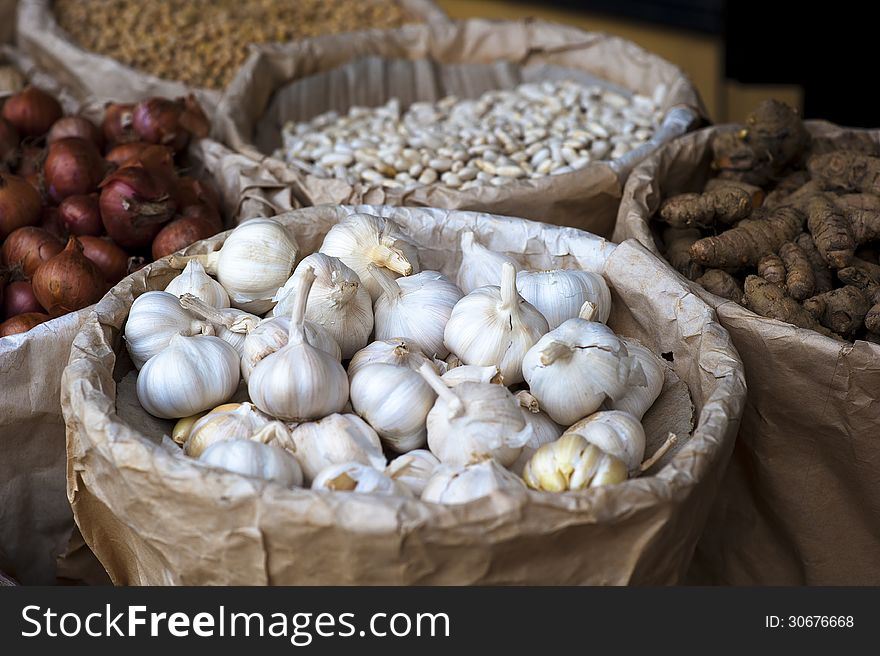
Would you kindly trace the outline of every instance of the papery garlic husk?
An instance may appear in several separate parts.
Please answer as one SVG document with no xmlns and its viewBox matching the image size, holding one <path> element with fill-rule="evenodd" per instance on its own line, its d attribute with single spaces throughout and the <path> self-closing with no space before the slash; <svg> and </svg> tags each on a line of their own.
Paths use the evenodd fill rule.
<svg viewBox="0 0 880 656">
<path fill-rule="evenodd" d="M 542 446 L 533 455 L 524 468 L 522 476 L 527 485 L 532 489 L 551 492 L 575 491 L 623 482 L 627 479 L 627 468 L 623 461 L 603 451 L 578 434 L 565 434 L 559 440 Z"/>
<path fill-rule="evenodd" d="M 500 385 L 466 382 L 452 388 L 448 387 L 429 364 L 425 364 L 418 371 L 438 395 L 426 421 L 429 448 L 444 465 L 459 467 L 488 458 L 493 458 L 506 467 L 515 462 L 523 446 L 531 439 L 532 429 L 523 418 L 517 401 L 506 387 Z"/>
<path fill-rule="evenodd" d="M 276 446 L 248 440 L 233 440 L 214 443 L 200 455 L 199 460 L 207 465 L 227 470 L 242 475 L 266 480 L 288 488 L 302 486 L 303 474 L 299 464 L 295 457 L 286 451 Z"/>
<path fill-rule="evenodd" d="M 179 298 L 186 294 L 194 296 L 214 308 L 230 308 L 230 300 L 226 291 L 220 283 L 207 274 L 203 265 L 195 260 L 190 260 L 186 265 L 182 272 L 166 286 L 165 291 L 174 295 Z"/>
<path fill-rule="evenodd" d="M 259 361 L 251 372 L 248 383 L 248 392 L 253 403 L 262 411 L 272 416 L 288 421 L 311 421 L 342 411 L 348 401 L 349 385 L 347 374 L 337 359 L 323 351 L 309 344 L 305 334 L 304 319 L 309 289 L 315 278 L 313 270 L 308 267 L 299 274 L 287 345 Z"/>
<path fill-rule="evenodd" d="M 126 347 L 136 368 L 141 369 L 146 362 L 166 348 L 172 337 L 179 334 L 190 335 L 215 335 L 215 328 L 210 323 L 196 317 L 182 307 L 177 296 L 163 291 L 151 291 L 143 294 L 135 299 L 130 309 L 124 332 Z"/>
<path fill-rule="evenodd" d="M 521 478 L 504 468 L 496 460 L 489 459 L 470 464 L 460 468 L 455 468 L 441 465 L 427 483 L 421 496 L 422 501 L 441 504 L 464 504 L 501 491 L 525 491 L 525 486 Z"/>
<path fill-rule="evenodd" d="M 383 290 L 367 270 L 370 264 L 384 268 L 400 276 L 407 276 L 420 272 L 418 255 L 416 247 L 404 234 L 400 227 L 391 220 L 367 214 L 356 213 L 348 216 L 329 230 L 319 251 L 327 255 L 337 257 L 355 272 L 374 302 Z"/>
<path fill-rule="evenodd" d="M 399 455 L 388 464 L 384 471 L 386 476 L 403 484 L 417 497 L 421 496 L 426 485 L 440 464 L 439 460 L 429 451 L 422 449 L 416 449 L 404 454 Z"/>
<path fill-rule="evenodd" d="M 389 339 L 374 341 L 356 353 L 349 362 L 348 373 L 350 379 L 362 368 L 371 364 L 388 364 L 407 367 L 416 370 L 423 364 L 431 361 L 420 349 L 418 345 L 407 339 L 397 337 Z"/>
<path fill-rule="evenodd" d="M 192 457 L 198 457 L 210 446 L 216 442 L 230 440 L 248 439 L 268 424 L 272 420 L 257 409 L 253 404 L 245 402 L 230 408 L 213 410 L 202 417 L 194 424 L 183 446 L 185 454 Z"/>
<path fill-rule="evenodd" d="M 609 287 L 601 275 L 582 270 L 550 270 L 546 271 L 522 271 L 517 274 L 517 288 L 520 295 L 540 311 L 547 320 L 550 330 L 555 329 L 565 321 L 579 316 L 585 303 L 589 302 L 592 306 L 591 320 L 603 323 L 607 322 L 611 309 L 611 295 Z"/>
<path fill-rule="evenodd" d="M 190 294 L 183 294 L 180 298 L 180 305 L 192 314 L 210 323 L 213 327 L 216 335 L 234 347 L 239 354 L 243 353 L 245 341 L 249 333 L 253 331 L 262 319 L 257 316 L 235 308 L 214 308 L 204 301 Z"/>
<path fill-rule="evenodd" d="M 504 381 L 499 368 L 493 365 L 487 366 L 467 365 L 463 365 L 449 370 L 442 374 L 441 378 L 447 386 L 454 387 L 464 382 L 471 382 L 503 385 Z"/>
<path fill-rule="evenodd" d="M 379 438 L 375 431 L 358 416 L 351 414 L 333 414 L 317 421 L 302 423 L 292 428 L 290 432 L 294 446 L 294 452 L 302 466 L 306 481 L 310 482 L 323 470 L 332 465 L 353 462 L 357 462 L 380 470 L 384 469 L 386 461 Z"/>
<path fill-rule="evenodd" d="M 522 362 L 523 373 L 533 396 L 538 399 L 541 407 L 555 422 L 567 426 L 595 412 L 607 398 L 612 400 L 622 398 L 630 385 L 645 385 L 645 377 L 638 362 L 629 355 L 623 342 L 604 324 L 576 318 L 567 321 L 540 339 L 526 354 Z"/>
<path fill-rule="evenodd" d="M 558 425 L 545 413 L 541 410 L 537 399 L 527 391 L 519 391 L 515 395 L 524 419 L 532 428 L 532 436 L 524 446 L 519 456 L 514 464 L 509 469 L 520 476 L 525 465 L 538 448 L 546 444 L 556 441 L 564 432 L 563 427 Z"/>
<path fill-rule="evenodd" d="M 372 364 L 362 368 L 351 378 L 350 395 L 353 410 L 375 429 L 384 445 L 397 452 L 402 453 L 423 447 L 427 438 L 426 418 L 434 403 L 436 394 L 418 372 L 407 367 L 385 364 Z M 427 362 L 425 366 L 432 367 Z"/>
<path fill-rule="evenodd" d="M 628 354 L 637 360 L 645 375 L 646 385 L 636 385 L 628 387 L 624 395 L 619 399 L 607 402 L 606 406 L 610 409 L 628 412 L 641 420 L 654 403 L 661 393 L 665 382 L 665 367 L 667 366 L 661 358 L 637 340 L 623 337 L 621 339 L 626 346 Z"/>
<path fill-rule="evenodd" d="M 183 447 L 197 422 L 208 413 L 222 412 L 228 410 L 233 410 L 239 407 L 241 403 L 227 403 L 216 407 L 211 410 L 198 413 L 178 420 L 173 427 L 171 436 L 173 441 L 180 446 Z"/>
<path fill-rule="evenodd" d="M 450 353 L 444 344 L 444 330 L 454 307 L 463 296 L 458 287 L 442 274 L 434 271 L 426 271 L 396 279 L 383 269 L 371 265 L 370 273 L 384 290 L 374 303 L 375 338 L 379 340 L 402 337 L 410 340 L 419 346 L 422 352 L 431 357 L 444 358 Z"/>
<path fill-rule="evenodd" d="M 522 361 L 525 354 L 549 329 L 546 319 L 536 308 L 520 297 L 516 290 L 516 272 L 514 266 L 506 262 L 502 267 L 502 283 L 500 287 L 490 286 L 479 288 L 461 299 L 454 308 L 444 332 L 444 340 L 446 347 L 466 364 L 484 366 L 497 365 L 507 386 L 522 382 Z"/>
<path fill-rule="evenodd" d="M 241 350 L 242 357 L 241 368 L 243 379 L 248 383 L 254 367 L 263 359 L 287 345 L 290 331 L 290 318 L 279 316 L 261 320 L 245 337 Z M 341 362 L 342 356 L 340 346 L 323 327 L 308 321 L 304 321 L 303 326 L 306 342 Z"/>
<path fill-rule="evenodd" d="M 376 494 L 411 498 L 412 494 L 406 486 L 385 476 L 382 471 L 360 463 L 341 463 L 322 470 L 315 478 L 311 487 L 315 490 L 326 490 L 348 492 Z"/>
<path fill-rule="evenodd" d="M 239 369 L 239 356 L 232 346 L 217 337 L 200 335 L 196 336 L 175 335 L 166 348 L 147 362 L 139 373 L 137 381 L 137 395 L 140 403 L 145 410 L 154 416 L 167 419 L 175 419 L 192 415 L 214 407 L 228 400 L 237 390 L 240 378 Z"/>
<path fill-rule="evenodd" d="M 469 294 L 476 289 L 489 285 L 500 286 L 502 265 L 507 262 L 519 270 L 519 265 L 512 257 L 492 251 L 481 244 L 476 240 L 475 233 L 471 231 L 466 231 L 462 233 L 460 242 L 461 246 L 462 260 L 456 279 L 457 284 L 464 294 Z"/>
</svg>

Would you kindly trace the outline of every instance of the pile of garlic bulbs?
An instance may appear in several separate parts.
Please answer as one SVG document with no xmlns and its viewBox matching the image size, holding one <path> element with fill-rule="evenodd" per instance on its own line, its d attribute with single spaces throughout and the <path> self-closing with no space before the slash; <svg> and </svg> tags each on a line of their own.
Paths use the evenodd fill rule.
<svg viewBox="0 0 880 656">
<path fill-rule="evenodd" d="M 500 490 L 523 489 L 563 492 L 621 482 L 645 470 L 645 434 L 640 420 L 660 394 L 664 381 L 663 361 L 637 341 L 619 337 L 605 325 L 611 310 L 611 292 L 601 275 L 579 270 L 526 271 L 512 256 L 490 251 L 470 231 L 460 235 L 462 260 L 455 281 L 436 271 L 421 270 L 418 249 L 401 227 L 387 218 L 353 213 L 329 229 L 318 252 L 303 256 L 293 235 L 274 219 L 252 219 L 232 231 L 219 251 L 202 256 L 172 257 L 171 264 L 184 270 L 162 291 L 147 292 L 134 301 L 124 332 L 127 349 L 138 371 L 137 394 L 142 407 L 155 417 L 178 420 L 171 434 L 186 455 L 211 466 L 295 487 L 402 496 L 437 503 L 464 503 Z"/>
</svg>

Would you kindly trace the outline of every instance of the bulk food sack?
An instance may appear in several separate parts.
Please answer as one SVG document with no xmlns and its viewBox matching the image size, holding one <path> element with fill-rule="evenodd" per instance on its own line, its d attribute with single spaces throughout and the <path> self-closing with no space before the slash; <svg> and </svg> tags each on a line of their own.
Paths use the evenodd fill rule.
<svg viewBox="0 0 880 656">
<path fill-rule="evenodd" d="M 745 366 L 749 394 L 734 455 L 697 551 L 692 577 L 695 582 L 748 585 L 867 585 L 880 583 L 880 562 L 877 557 L 880 488 L 876 472 L 880 458 L 878 386 L 880 382 L 880 346 L 863 341 L 845 342 L 755 314 L 737 303 L 712 295 L 693 282 L 690 287 L 716 310 L 720 322 L 728 329 Z M 662 200 L 677 193 L 701 190 L 710 174 L 712 136 L 728 127 L 703 129 L 664 147 L 635 170 L 627 183 L 614 239 L 636 239 L 657 254 L 652 219 Z M 805 122 L 815 144 L 821 140 L 824 148 L 850 148 L 866 141 L 880 143 L 880 132 L 849 130 L 821 122 Z"/>
<path fill-rule="evenodd" d="M 663 142 L 682 134 L 705 113 L 697 92 L 681 70 L 625 40 L 538 21 L 509 22 L 472 21 L 407 26 L 398 30 L 321 37 L 297 43 L 257 48 L 226 91 L 217 125 L 219 140 L 260 163 L 251 185 L 281 199 L 282 210 L 325 203 L 366 203 L 478 210 L 577 227 L 606 237 L 612 230 L 623 182 L 633 166 Z M 292 125 L 281 139 L 287 123 L 303 123 L 298 134 Z"/>
<path fill-rule="evenodd" d="M 155 419 L 141 408 L 134 390 L 136 373 L 121 337 L 133 300 L 149 290 L 161 290 L 180 273 L 164 259 L 126 278 L 102 300 L 76 339 L 64 377 L 62 401 L 68 428 L 68 494 L 83 536 L 117 584 L 659 584 L 680 582 L 732 449 L 745 393 L 739 358 L 711 311 L 641 246 L 631 241 L 618 247 L 581 231 L 481 213 L 419 208 L 321 206 L 275 216 L 295 235 L 303 255 L 317 251 L 329 229 L 355 211 L 392 218 L 417 246 L 422 266 L 454 277 L 461 261 L 460 235 L 470 229 L 487 248 L 518 258 L 529 269 L 562 267 L 602 273 L 612 289 L 613 301 L 609 326 L 619 334 L 635 337 L 669 362 L 662 394 L 644 419 L 650 454 L 673 432 L 680 442 L 642 477 L 577 493 L 551 494 L 518 489 L 499 492 L 462 505 L 442 506 L 400 497 L 292 488 L 209 468 L 186 456 L 169 439 L 173 422 Z M 187 249 L 192 254 L 219 249 L 224 235 Z"/>
</svg>

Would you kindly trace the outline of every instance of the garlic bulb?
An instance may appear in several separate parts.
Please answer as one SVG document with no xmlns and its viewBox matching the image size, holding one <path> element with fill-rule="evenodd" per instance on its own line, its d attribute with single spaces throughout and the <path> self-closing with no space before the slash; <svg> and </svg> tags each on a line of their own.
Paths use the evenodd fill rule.
<svg viewBox="0 0 880 656">
<path fill-rule="evenodd" d="M 308 343 L 305 334 L 304 319 L 309 290 L 315 278 L 313 270 L 308 267 L 299 274 L 287 345 L 259 361 L 249 376 L 248 391 L 252 401 L 258 408 L 269 415 L 289 421 L 306 421 L 318 419 L 343 410 L 348 400 L 349 385 L 346 373 L 338 360 Z"/>
<path fill-rule="evenodd" d="M 288 316 L 292 308 L 295 273 L 309 266 L 315 271 L 316 279 L 309 293 L 305 318 L 313 324 L 323 327 L 339 346 L 343 360 L 351 358 L 357 350 L 367 345 L 373 328 L 373 316 L 372 301 L 369 294 L 354 271 L 337 258 L 320 253 L 314 253 L 301 260 L 293 275 L 274 297 L 277 304 L 273 310 L 274 316 Z"/>
<path fill-rule="evenodd" d="M 256 441 L 240 440 L 214 442 L 198 459 L 210 466 L 223 469 L 246 476 L 263 479 L 288 488 L 302 486 L 303 474 L 296 458 L 281 448 Z"/>
<path fill-rule="evenodd" d="M 556 328 L 566 320 L 578 317 L 585 303 L 589 302 L 592 309 L 591 320 L 605 324 L 610 314 L 611 306 L 611 294 L 607 284 L 601 275 L 582 270 L 552 270 L 548 271 L 522 271 L 517 274 L 517 288 L 521 296 L 539 310 L 547 320 L 551 330 Z"/>
<path fill-rule="evenodd" d="M 483 367 L 475 365 L 463 365 L 449 370 L 440 376 L 447 386 L 453 387 L 464 382 L 471 382 L 491 384 L 504 384 L 503 378 L 498 367 L 493 365 Z"/>
<path fill-rule="evenodd" d="M 429 364 L 424 364 L 418 371 L 439 396 L 427 416 L 427 431 L 429 448 L 443 464 L 458 467 L 487 458 L 495 458 L 505 467 L 515 462 L 523 446 L 531 438 L 532 430 L 523 418 L 516 400 L 506 387 L 499 385 L 465 382 L 453 388 L 448 387 Z"/>
<path fill-rule="evenodd" d="M 258 316 L 233 308 L 214 308 L 204 301 L 190 294 L 183 294 L 180 298 L 179 302 L 181 306 L 195 316 L 203 319 L 212 325 L 216 335 L 234 347 L 239 354 L 243 353 L 244 345 L 248 334 L 253 331 L 261 320 Z"/>
<path fill-rule="evenodd" d="M 240 403 L 228 403 L 216 407 L 211 410 L 202 412 L 186 417 L 179 419 L 175 424 L 172 430 L 172 440 L 180 446 L 183 446 L 189 437 L 194 426 L 201 418 L 210 412 L 221 412 L 225 410 L 231 410 L 239 407 Z"/>
<path fill-rule="evenodd" d="M 300 462 L 307 482 L 313 480 L 321 471 L 334 464 L 356 462 L 381 470 L 385 467 L 386 460 L 378 436 L 375 431 L 358 416 L 351 414 L 333 414 L 317 421 L 302 423 L 291 429 L 291 437 L 295 447 L 294 452 Z"/>
<path fill-rule="evenodd" d="M 165 349 L 173 336 L 180 334 L 192 336 L 200 334 L 215 335 L 214 327 L 207 322 L 196 318 L 181 306 L 177 297 L 164 291 L 151 291 L 143 294 L 133 301 L 124 330 L 124 336 L 128 352 L 136 368 L 141 369 L 147 361 Z"/>
<path fill-rule="evenodd" d="M 262 413 L 251 403 L 242 403 L 212 410 L 199 419 L 193 426 L 183 446 L 184 454 L 193 457 L 199 457 L 208 447 L 217 442 L 229 440 L 241 440 L 250 438 L 270 422 L 269 418 Z"/>
<path fill-rule="evenodd" d="M 384 290 L 374 304 L 375 337 L 379 340 L 397 337 L 407 338 L 419 346 L 423 353 L 431 357 L 445 358 L 449 352 L 444 343 L 444 330 L 455 305 L 463 296 L 458 287 L 442 274 L 432 271 L 423 271 L 417 274 L 396 279 L 385 270 L 371 265 L 370 273 Z"/>
<path fill-rule="evenodd" d="M 341 463 L 322 470 L 315 478 L 312 484 L 312 489 L 319 490 L 327 490 L 409 497 L 412 497 L 411 491 L 402 484 L 389 478 L 381 471 L 360 463 Z"/>
<path fill-rule="evenodd" d="M 556 441 L 545 445 L 539 448 L 525 466 L 522 476 L 528 486 L 533 489 L 551 492 L 574 491 L 622 482 L 627 479 L 626 465 L 620 460 L 606 453 L 577 434 L 566 434 Z"/>
<path fill-rule="evenodd" d="M 185 294 L 189 294 L 201 300 L 210 306 L 216 308 L 230 308 L 229 296 L 221 284 L 207 274 L 202 264 L 195 260 L 190 260 L 181 273 L 166 286 L 165 291 L 180 298 Z"/>
<path fill-rule="evenodd" d="M 362 368 L 371 364 L 389 364 L 408 367 L 416 370 L 424 363 L 429 360 L 414 343 L 409 340 L 397 337 L 389 339 L 374 341 L 356 353 L 349 362 L 348 373 L 350 379 Z"/>
<path fill-rule="evenodd" d="M 137 384 L 137 395 L 140 403 L 145 410 L 156 417 L 171 419 L 189 416 L 211 408 L 229 399 L 237 391 L 239 380 L 239 358 L 234 348 L 219 338 L 211 336 L 191 336 L 175 335 L 164 350 L 146 362 L 138 375 Z"/>
<path fill-rule="evenodd" d="M 624 462 L 630 475 L 638 474 L 645 455 L 646 437 L 641 422 L 634 416 L 624 411 L 599 411 L 566 429 L 565 434 L 577 434 L 609 454 Z"/>
<path fill-rule="evenodd" d="M 403 453 L 424 446 L 427 437 L 426 418 L 434 403 L 436 395 L 419 373 L 407 367 L 385 364 L 371 364 L 360 369 L 351 379 L 350 396 L 353 409 L 376 430 L 383 444 L 394 451 Z"/>
<path fill-rule="evenodd" d="M 437 469 L 425 487 L 420 499 L 426 502 L 442 504 L 464 504 L 490 495 L 499 491 L 521 491 L 525 489 L 522 479 L 502 467 L 495 460 L 489 459 L 457 468 L 442 466 Z"/>
<path fill-rule="evenodd" d="M 665 380 L 665 365 L 662 359 L 638 341 L 630 338 L 621 338 L 627 349 L 628 354 L 637 360 L 645 375 L 646 381 L 646 386 L 630 386 L 621 398 L 607 403 L 608 409 L 626 411 L 641 420 L 659 396 L 663 388 Z"/>
<path fill-rule="evenodd" d="M 513 385 L 523 381 L 522 368 L 523 356 L 549 329 L 546 319 L 536 308 L 521 298 L 516 290 L 516 270 L 509 262 L 502 265 L 502 283 L 500 287 L 489 286 L 477 289 L 460 300 L 455 306 L 445 329 L 444 338 L 447 348 L 466 364 L 487 366 L 498 365 L 506 385 Z"/>
<path fill-rule="evenodd" d="M 523 373 L 532 393 L 539 401 L 542 409 L 556 422 L 567 426 L 597 411 L 606 398 L 619 399 L 626 393 L 628 384 L 645 385 L 645 378 L 640 366 L 628 353 L 624 343 L 604 324 L 574 318 L 567 321 L 540 339 L 525 355 L 522 365 Z"/>
<path fill-rule="evenodd" d="M 383 290 L 367 270 L 370 264 L 384 268 L 399 275 L 407 276 L 418 272 L 420 268 L 416 247 L 404 234 L 398 225 L 391 220 L 367 214 L 356 213 L 348 216 L 329 230 L 319 251 L 327 255 L 337 257 L 355 272 L 374 302 Z"/>
<path fill-rule="evenodd" d="M 519 475 L 528 461 L 538 448 L 548 443 L 556 441 L 563 433 L 563 428 L 557 424 L 545 413 L 541 411 L 537 399 L 528 392 L 519 390 L 515 395 L 524 419 L 532 427 L 532 436 L 524 446 L 516 462 L 509 469 Z"/>
<path fill-rule="evenodd" d="M 251 373 L 256 365 L 267 356 L 279 350 L 287 345 L 291 326 L 289 318 L 279 316 L 262 320 L 246 336 L 243 342 L 241 350 L 242 357 L 241 364 L 242 376 L 245 381 L 249 383 Z M 342 358 L 341 350 L 338 344 L 323 327 L 308 321 L 303 321 L 305 339 L 307 343 L 329 355 L 339 362 Z"/>
<path fill-rule="evenodd" d="M 501 283 L 501 271 L 504 263 L 509 263 L 518 269 L 518 263 L 511 257 L 490 250 L 476 241 L 474 231 L 464 231 L 460 240 L 462 259 L 456 280 L 457 285 L 466 295 L 479 288 L 490 285 L 499 287 Z"/>
<path fill-rule="evenodd" d="M 440 464 L 439 460 L 427 450 L 417 449 L 398 456 L 391 461 L 384 470 L 386 476 L 403 484 L 417 497 L 421 496 L 426 485 Z"/>
</svg>

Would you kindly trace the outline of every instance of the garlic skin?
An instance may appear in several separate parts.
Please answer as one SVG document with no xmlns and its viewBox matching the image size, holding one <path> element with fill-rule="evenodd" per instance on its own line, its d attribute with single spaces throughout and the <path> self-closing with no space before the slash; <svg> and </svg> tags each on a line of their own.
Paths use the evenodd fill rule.
<svg viewBox="0 0 880 656">
<path fill-rule="evenodd" d="M 183 446 L 184 454 L 193 457 L 198 457 L 211 445 L 220 441 L 249 439 L 271 421 L 251 403 L 243 403 L 229 408 L 212 410 L 199 419 L 193 426 Z"/>
<path fill-rule="evenodd" d="M 289 488 L 301 486 L 303 481 L 302 471 L 295 457 L 278 447 L 250 440 L 234 440 L 214 443 L 200 455 L 199 460 L 210 466 L 223 469 L 249 477 L 258 478 Z"/>
<path fill-rule="evenodd" d="M 149 291 L 136 298 L 130 309 L 124 332 L 125 343 L 130 356 L 136 368 L 141 369 L 148 360 L 164 350 L 175 335 L 182 334 L 190 336 L 200 334 L 215 335 L 214 327 L 207 322 L 196 318 L 181 306 L 178 298 L 172 294 L 162 291 Z"/>
<path fill-rule="evenodd" d="M 466 295 L 479 288 L 490 285 L 499 287 L 501 283 L 501 271 L 504 263 L 510 263 L 517 271 L 519 267 L 517 261 L 506 255 L 492 251 L 478 242 L 473 231 L 466 231 L 462 233 L 460 241 L 462 260 L 456 279 L 457 285 Z"/>
<path fill-rule="evenodd" d="M 567 429 L 564 434 L 577 434 L 609 454 L 624 462 L 630 475 L 637 475 L 645 456 L 646 438 L 643 427 L 639 419 L 629 413 L 622 411 L 600 411 L 581 420 Z"/>
<path fill-rule="evenodd" d="M 356 353 L 349 362 L 348 373 L 350 380 L 361 369 L 371 364 L 388 364 L 407 367 L 416 370 L 424 363 L 430 361 L 422 352 L 419 347 L 410 340 L 398 337 L 389 339 L 374 341 Z"/>
<path fill-rule="evenodd" d="M 623 337 L 621 339 L 626 346 L 628 354 L 638 362 L 644 372 L 646 380 L 646 386 L 630 386 L 620 399 L 610 401 L 606 403 L 608 409 L 626 411 L 641 420 L 661 394 L 665 381 L 665 365 L 663 360 L 637 340 Z"/>
<path fill-rule="evenodd" d="M 434 404 L 427 417 L 428 446 L 443 464 L 455 467 L 462 467 L 470 463 L 492 457 L 505 467 L 514 463 L 525 445 L 532 436 L 532 429 L 524 420 L 516 400 L 506 387 L 499 385 L 465 382 L 453 388 L 448 387 L 429 364 L 425 364 L 418 371 L 438 395 Z"/>
<path fill-rule="evenodd" d="M 191 260 L 186 265 L 182 272 L 166 286 L 165 291 L 181 298 L 185 293 L 194 296 L 214 308 L 230 308 L 230 300 L 226 291 L 220 283 L 209 276 L 206 272 L 204 267 L 199 261 Z"/>
<path fill-rule="evenodd" d="M 385 364 L 371 364 L 362 368 L 351 378 L 350 397 L 353 410 L 375 429 L 385 446 L 399 453 L 404 453 L 424 446 L 427 438 L 426 418 L 436 399 L 436 394 L 418 372 L 407 367 Z"/>
<path fill-rule="evenodd" d="M 450 353 L 444 342 L 444 331 L 454 307 L 463 296 L 461 290 L 444 275 L 434 271 L 423 271 L 416 274 L 395 279 L 385 270 L 371 265 L 370 273 L 384 290 L 374 303 L 375 338 L 379 340 L 400 337 L 406 338 L 417 344 L 424 354 L 431 357 L 444 358 Z"/>
<path fill-rule="evenodd" d="M 381 471 L 360 463 L 341 463 L 322 470 L 315 478 L 312 484 L 312 490 L 328 490 L 346 492 L 365 493 L 412 498 L 412 493 L 404 485 L 389 478 Z"/>
<path fill-rule="evenodd" d="M 200 318 L 211 324 L 215 330 L 214 334 L 233 346 L 241 356 L 247 336 L 256 327 L 261 320 L 258 316 L 233 308 L 214 308 L 204 301 L 190 294 L 186 293 L 180 296 L 179 302 L 181 306 L 195 316 Z"/>
<path fill-rule="evenodd" d="M 525 486 L 522 479 L 504 468 L 494 460 L 489 459 L 459 468 L 443 466 L 437 469 L 425 487 L 421 497 L 422 501 L 440 504 L 464 504 L 490 495 L 495 492 L 504 491 L 525 491 Z"/>
<path fill-rule="evenodd" d="M 241 348 L 241 370 L 243 379 L 248 382 L 255 366 L 263 359 L 287 345 L 291 326 L 289 318 L 280 316 L 261 320 L 244 338 Z M 339 362 L 342 358 L 341 349 L 337 343 L 323 327 L 308 321 L 304 321 L 303 326 L 305 338 L 307 343 L 329 355 Z"/>
<path fill-rule="evenodd" d="M 464 382 L 469 382 L 504 385 L 503 377 L 498 367 L 493 365 L 484 367 L 473 365 L 463 365 L 449 370 L 442 374 L 441 378 L 447 386 L 454 387 Z"/>
<path fill-rule="evenodd" d="M 640 366 L 628 353 L 622 341 L 604 324 L 576 318 L 567 321 L 540 339 L 525 355 L 522 365 L 523 374 L 532 394 L 537 398 L 542 409 L 557 423 L 567 426 L 595 412 L 607 398 L 618 399 L 623 397 L 629 384 L 645 384 L 645 378 Z"/>
<path fill-rule="evenodd" d="M 575 491 L 623 482 L 627 479 L 626 465 L 619 459 L 606 453 L 577 434 L 566 434 L 556 441 L 539 448 L 525 466 L 522 476 L 528 487 L 540 491 L 557 492 Z"/>
<path fill-rule="evenodd" d="M 488 286 L 477 289 L 460 300 L 455 306 L 445 329 L 444 336 L 446 347 L 467 365 L 498 366 L 506 385 L 513 385 L 523 381 L 522 362 L 525 354 L 549 329 L 546 319 L 535 307 L 521 298 L 516 290 L 516 270 L 509 262 L 502 266 L 502 283 L 500 287 Z"/>
<path fill-rule="evenodd" d="M 316 278 L 311 268 L 302 271 L 297 284 L 296 299 L 292 313 L 287 345 L 259 361 L 249 375 L 248 391 L 252 401 L 261 411 L 286 421 L 307 421 L 314 420 L 342 411 L 348 401 L 349 383 L 346 373 L 338 360 L 308 343 L 305 332 L 304 319 L 309 289 Z"/>
<path fill-rule="evenodd" d="M 556 441 L 563 433 L 564 429 L 553 421 L 547 414 L 541 411 L 537 399 L 528 392 L 519 390 L 515 395 L 524 419 L 532 428 L 532 436 L 524 446 L 519 456 L 514 464 L 510 466 L 510 470 L 517 474 L 521 474 L 525 466 L 537 449 L 546 444 Z"/>
<path fill-rule="evenodd" d="M 439 460 L 429 451 L 422 449 L 416 449 L 396 457 L 388 464 L 384 471 L 386 476 L 404 485 L 417 497 L 421 497 L 425 487 L 440 464 Z"/>
<path fill-rule="evenodd" d="M 569 319 L 579 317 L 585 303 L 589 302 L 592 306 L 591 320 L 604 324 L 610 315 L 611 307 L 611 295 L 609 287 L 601 275 L 582 270 L 550 270 L 548 271 L 522 271 L 517 274 L 517 288 L 520 295 L 540 311 L 546 319 L 551 330 L 556 328 Z"/>
<path fill-rule="evenodd" d="M 398 275 L 407 276 L 418 273 L 420 269 L 417 248 L 404 234 L 398 225 L 391 220 L 367 214 L 356 213 L 348 216 L 329 230 L 319 251 L 324 254 L 336 257 L 353 270 L 374 301 L 380 296 L 382 289 L 369 273 L 368 268 L 370 264 L 384 268 Z"/>
<path fill-rule="evenodd" d="M 386 461 L 379 438 L 375 431 L 358 416 L 351 414 L 333 414 L 317 421 L 302 423 L 294 427 L 290 432 L 294 447 L 294 452 L 301 465 L 307 482 L 311 482 L 321 471 L 332 465 L 355 462 L 380 470 L 384 469 Z"/>
<path fill-rule="evenodd" d="M 175 419 L 192 415 L 214 407 L 226 401 L 236 392 L 239 382 L 239 358 L 234 348 L 219 338 L 211 336 L 191 336 L 175 335 L 164 350 L 149 360 L 140 371 L 137 381 L 137 395 L 140 403 L 147 412 L 159 418 Z"/>
<path fill-rule="evenodd" d="M 175 424 L 172 430 L 172 441 L 183 447 L 190 435 L 195 424 L 204 416 L 210 412 L 221 412 L 227 410 L 232 410 L 242 405 L 238 403 L 227 403 L 216 407 L 209 411 L 197 413 L 193 415 L 179 419 Z"/>
</svg>

